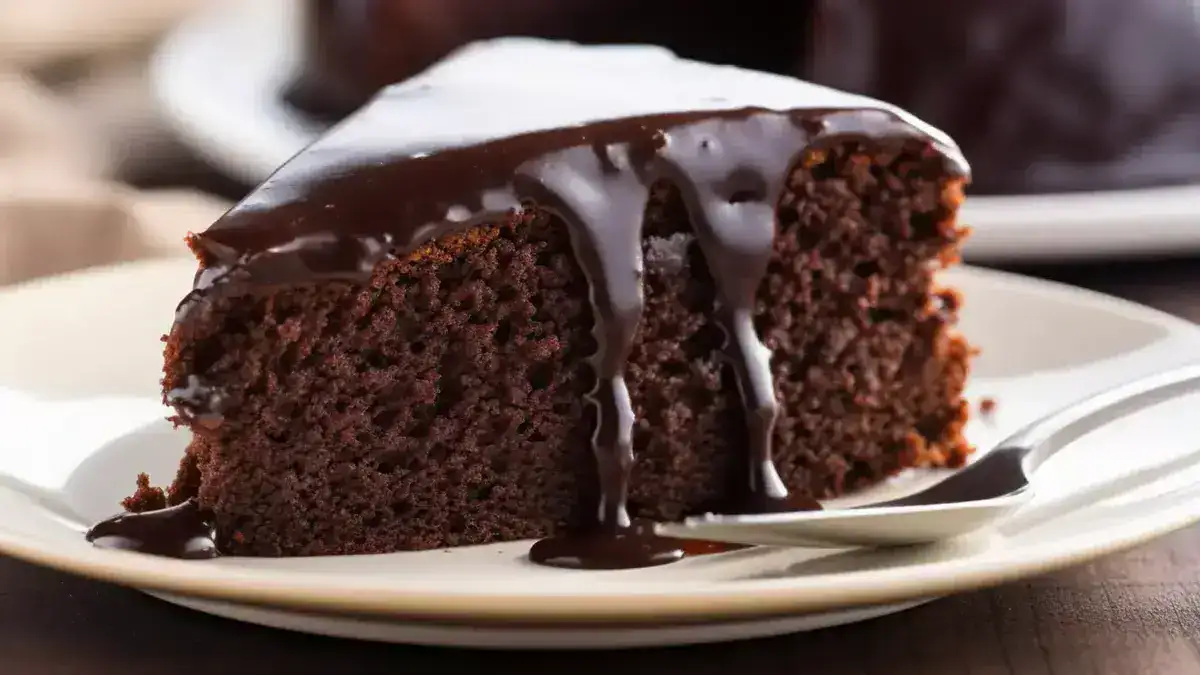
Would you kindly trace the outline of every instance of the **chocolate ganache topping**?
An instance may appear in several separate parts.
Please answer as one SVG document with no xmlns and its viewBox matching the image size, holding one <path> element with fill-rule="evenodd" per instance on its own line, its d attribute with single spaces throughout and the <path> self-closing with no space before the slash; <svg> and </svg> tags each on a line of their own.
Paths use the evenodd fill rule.
<svg viewBox="0 0 1200 675">
<path fill-rule="evenodd" d="M 533 558 L 554 565 L 606 568 L 657 564 L 679 558 L 678 544 L 654 539 L 647 528 L 633 527 L 625 502 L 633 454 L 634 415 L 623 371 L 643 311 L 641 227 L 650 185 L 665 178 L 680 188 L 718 289 L 717 317 L 726 334 L 725 354 L 736 375 L 749 431 L 746 460 L 752 468 L 746 511 L 812 508 L 792 502 L 772 463 L 771 437 L 777 411 L 768 350 L 758 338 L 752 320 L 755 291 L 767 269 L 775 230 L 775 210 L 789 169 L 807 153 L 849 138 L 881 143 L 923 141 L 952 174 L 966 176 L 969 167 L 948 137 L 886 104 L 779 76 L 680 60 L 665 50 L 647 47 L 590 47 L 525 39 L 508 39 L 468 46 L 417 78 L 390 88 L 284 166 L 192 243 L 202 261 L 193 292 L 182 303 L 176 320 L 183 322 L 209 296 L 252 286 L 304 283 L 329 279 L 366 281 L 379 261 L 414 250 L 430 240 L 534 205 L 557 214 L 570 232 L 575 254 L 590 284 L 598 349 L 592 359 L 598 382 L 589 399 L 599 413 L 593 443 L 601 484 L 598 536 L 546 540 L 534 548 Z M 195 372 L 185 388 L 169 394 L 180 413 L 210 425 L 220 424 L 222 397 Z"/>
<path fill-rule="evenodd" d="M 121 514 L 97 523 L 86 534 L 86 539 L 101 548 L 124 550 L 184 559 L 208 559 L 218 557 L 216 542 L 215 527 L 208 516 L 193 498 L 165 509 L 140 513 Z"/>
</svg>

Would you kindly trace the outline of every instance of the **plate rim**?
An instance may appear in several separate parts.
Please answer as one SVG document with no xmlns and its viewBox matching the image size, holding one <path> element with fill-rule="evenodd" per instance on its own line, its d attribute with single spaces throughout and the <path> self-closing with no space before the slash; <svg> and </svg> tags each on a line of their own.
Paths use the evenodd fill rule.
<svg viewBox="0 0 1200 675">
<path fill-rule="evenodd" d="M 297 614 L 276 608 L 254 607 L 152 593 L 154 597 L 191 609 L 226 618 L 277 628 L 329 636 L 396 643 L 509 651 L 535 649 L 562 651 L 631 649 L 668 646 L 691 646 L 779 636 L 850 624 L 899 613 L 938 599 L 931 598 L 891 605 L 854 607 L 810 614 L 750 618 L 706 624 L 621 625 L 589 626 L 574 624 L 557 624 L 532 628 L 498 624 L 442 624 L 426 622 L 389 621 L 385 618 Z"/>
<path fill-rule="evenodd" d="M 862 570 L 797 578 L 746 580 L 720 586 L 698 582 L 673 584 L 666 593 L 636 581 L 615 589 L 599 583 L 592 591 L 549 589 L 537 595 L 499 590 L 477 580 L 422 580 L 422 588 L 373 580 L 365 584 L 344 577 L 331 584 L 329 573 L 208 566 L 201 562 L 169 560 L 81 546 L 63 548 L 0 528 L 0 553 L 69 573 L 146 590 L 329 615 L 363 615 L 469 624 L 499 623 L 524 625 L 551 622 L 578 625 L 655 625 L 802 614 L 858 606 L 886 604 L 965 591 L 1059 569 L 1137 545 L 1200 521 L 1200 492 L 1199 488 L 1156 511 L 1106 528 L 1102 541 L 1092 533 L 990 553 L 969 560 L 953 559 L 883 570 Z M 1144 358 L 1166 365 L 1167 352 L 1200 350 L 1200 327 L 1160 311 L 1094 291 L 998 271 L 962 266 L 952 273 L 982 276 L 1003 287 L 1015 286 L 1159 326 L 1169 331 Z M 97 277 L 175 274 L 196 264 L 186 257 L 143 261 L 79 271 L 0 290 L 0 310 L 14 297 L 47 292 L 70 292 Z M 24 492 L 1 486 L 0 491 L 28 497 Z"/>
<path fill-rule="evenodd" d="M 888 569 L 822 574 L 804 578 L 741 580 L 735 589 L 713 589 L 698 583 L 674 585 L 671 593 L 649 591 L 650 584 L 630 584 L 614 594 L 549 592 L 538 596 L 464 587 L 464 583 L 444 581 L 445 587 L 430 591 L 408 587 L 384 589 L 380 584 L 308 584 L 302 580 L 328 579 L 328 574 L 225 567 L 220 575 L 194 573 L 206 567 L 202 561 L 142 560 L 139 554 L 80 547 L 78 553 L 57 555 L 27 538 L 0 530 L 0 553 L 34 564 L 83 577 L 155 593 L 282 609 L 316 616 L 385 617 L 397 621 L 435 622 L 450 625 L 519 625 L 530 629 L 568 624 L 580 627 L 699 625 L 742 619 L 763 619 L 859 607 L 896 604 L 917 599 L 950 595 L 994 586 L 1071 567 L 1107 555 L 1125 551 L 1200 521 L 1200 494 L 1183 503 L 1190 508 L 1170 519 L 1161 519 L 1161 512 L 1109 529 L 1119 533 L 1102 542 L 1082 543 L 1088 534 L 1020 549 L 1022 556 L 1009 554 L 965 562 L 952 560 Z M 836 577 L 862 585 L 832 590 L 821 585 Z M 1153 527 L 1134 527 L 1145 521 L 1156 521 Z"/>
</svg>

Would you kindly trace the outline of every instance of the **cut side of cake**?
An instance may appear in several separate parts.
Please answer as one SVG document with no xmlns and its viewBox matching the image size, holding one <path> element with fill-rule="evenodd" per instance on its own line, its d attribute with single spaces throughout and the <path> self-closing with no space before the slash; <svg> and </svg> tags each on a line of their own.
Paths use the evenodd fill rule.
<svg viewBox="0 0 1200 675">
<path fill-rule="evenodd" d="M 285 166 L 207 231 L 189 240 L 201 267 L 166 339 L 163 396 L 194 435 L 167 503 L 202 514 L 223 554 L 269 556 L 377 553 L 553 537 L 565 541 L 634 538 L 636 519 L 663 521 L 698 513 L 791 509 L 869 485 L 910 466 L 959 466 L 972 450 L 962 434 L 969 409 L 962 396 L 972 350 L 955 329 L 960 297 L 937 284 L 937 271 L 956 262 L 965 231 L 955 219 L 970 171 L 950 139 L 898 109 L 780 76 L 684 61 L 659 49 L 588 47 L 532 40 L 502 40 L 468 47 L 420 77 L 387 90 Z"/>
</svg>

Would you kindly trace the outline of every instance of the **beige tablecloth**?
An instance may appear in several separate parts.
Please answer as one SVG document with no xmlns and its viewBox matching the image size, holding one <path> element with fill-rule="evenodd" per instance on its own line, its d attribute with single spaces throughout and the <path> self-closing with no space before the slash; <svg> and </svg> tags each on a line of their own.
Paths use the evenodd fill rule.
<svg viewBox="0 0 1200 675">
<path fill-rule="evenodd" d="M 148 56 L 162 35 L 191 12 L 214 3 L 210 0 L 12 0 L 0 3 L 0 286 L 91 266 L 155 256 L 188 255 L 181 241 L 187 232 L 202 230 L 229 206 L 224 200 L 190 189 L 137 189 L 130 180 L 167 174 L 180 163 L 194 160 L 175 140 L 154 105 L 144 73 Z M 164 182 L 139 180 L 139 184 Z"/>
</svg>

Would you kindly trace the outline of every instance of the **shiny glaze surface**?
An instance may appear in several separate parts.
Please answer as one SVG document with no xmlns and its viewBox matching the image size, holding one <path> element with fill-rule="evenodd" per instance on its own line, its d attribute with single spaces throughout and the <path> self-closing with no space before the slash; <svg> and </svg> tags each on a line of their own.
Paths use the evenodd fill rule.
<svg viewBox="0 0 1200 675">
<path fill-rule="evenodd" d="M 97 523 L 86 533 L 86 539 L 99 547 L 132 551 L 161 556 L 185 559 L 209 559 L 218 557 L 219 553 L 215 541 L 215 526 L 194 500 L 188 500 L 178 505 L 160 510 L 138 513 L 121 514 Z"/>
</svg>

